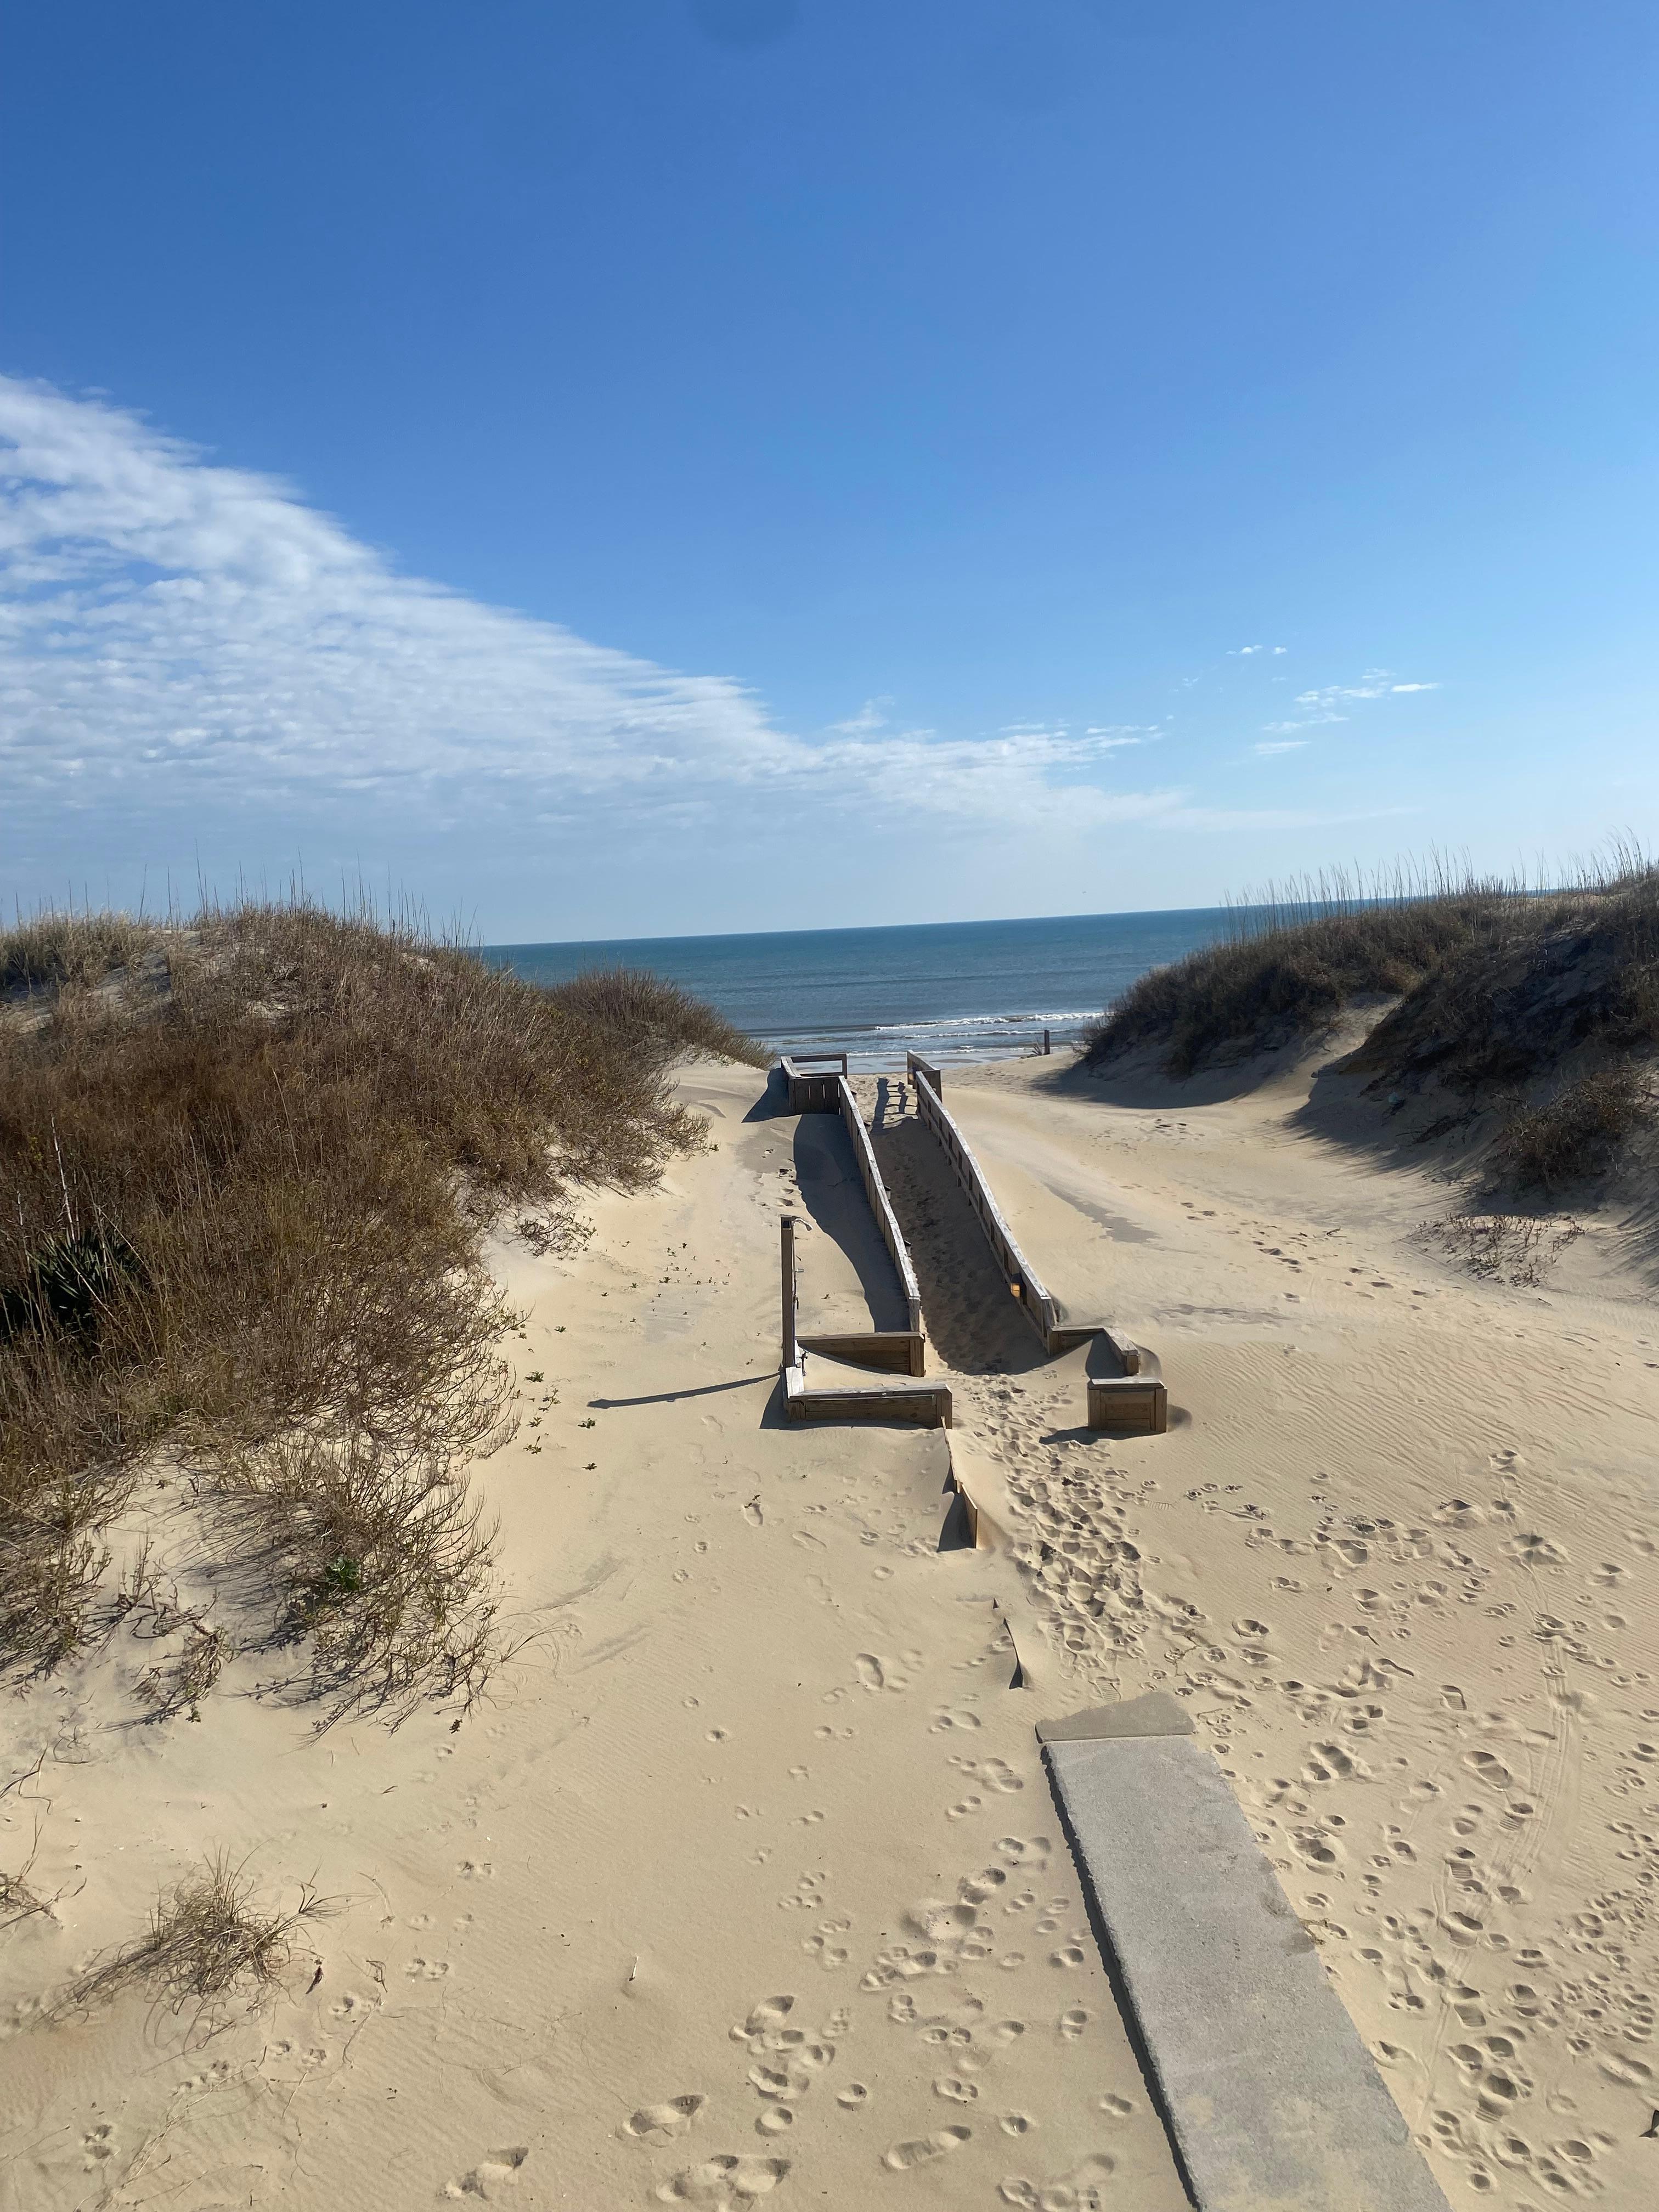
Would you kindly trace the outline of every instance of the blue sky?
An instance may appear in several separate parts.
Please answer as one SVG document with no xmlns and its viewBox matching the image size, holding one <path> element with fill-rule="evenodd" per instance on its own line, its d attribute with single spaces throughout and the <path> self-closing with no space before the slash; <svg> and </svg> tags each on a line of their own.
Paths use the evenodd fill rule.
<svg viewBox="0 0 1659 2212">
<path fill-rule="evenodd" d="M 1 95 L 0 473 L 0 889 L 19 899 L 363 873 L 498 938 L 560 937 L 1183 906 L 1309 866 L 1446 846 L 1503 866 L 1659 830 L 1654 732 L 1658 15 L 1626 0 L 60 0 L 13 17 Z"/>
</svg>

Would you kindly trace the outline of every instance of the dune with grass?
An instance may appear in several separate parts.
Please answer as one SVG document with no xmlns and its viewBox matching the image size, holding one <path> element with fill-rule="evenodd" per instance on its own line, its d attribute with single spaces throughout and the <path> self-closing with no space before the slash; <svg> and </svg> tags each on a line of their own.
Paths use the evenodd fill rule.
<svg viewBox="0 0 1659 2212">
<path fill-rule="evenodd" d="M 251 908 L 157 930 L 82 917 L 19 933 L 0 1022 L 7 1670 L 0 1827 L 0 2207 L 774 2204 L 1177 2208 L 1185 2201 L 1039 1760 L 1035 1721 L 1157 1688 L 1179 1697 L 1218 1760 L 1451 2204 L 1641 2203 L 1652 2183 L 1659 1833 L 1659 1529 L 1650 1449 L 1659 1399 L 1642 882 L 1564 893 L 1547 909 L 1455 886 L 1474 920 L 1401 914 L 1333 972 L 1328 914 L 1290 915 L 1185 989 L 1176 969 L 1107 1017 L 1091 1054 L 946 1072 L 946 1096 L 1023 1247 L 1072 1306 L 1157 1352 L 1171 1397 L 1167 1435 L 1109 1437 L 1083 1426 L 1083 1354 L 1043 1357 L 893 1076 L 856 1086 L 921 1278 L 930 1367 L 953 1391 L 953 1429 L 790 1425 L 778 1401 L 778 1214 L 799 1214 L 802 1292 L 836 1328 L 879 1324 L 880 1274 L 829 1118 L 788 1115 L 748 1042 L 645 978 L 535 992 L 411 931 Z M 975 1547 L 951 1502 L 953 1468 L 983 1506 Z"/>
</svg>

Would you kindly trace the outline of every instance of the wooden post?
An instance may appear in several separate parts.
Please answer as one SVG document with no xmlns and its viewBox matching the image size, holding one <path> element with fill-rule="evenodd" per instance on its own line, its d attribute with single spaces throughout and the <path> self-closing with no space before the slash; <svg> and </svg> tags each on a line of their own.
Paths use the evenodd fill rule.
<svg viewBox="0 0 1659 2212">
<path fill-rule="evenodd" d="M 1042 1052 L 1044 1056 L 1049 1056 L 1051 1053 L 1050 1030 L 1045 1027 L 1043 1033 Z"/>
<path fill-rule="evenodd" d="M 797 1279 L 794 1236 L 797 1224 L 796 1217 L 786 1214 L 781 1218 L 781 1317 L 782 1364 L 786 1368 L 795 1364 L 797 1352 Z"/>
</svg>

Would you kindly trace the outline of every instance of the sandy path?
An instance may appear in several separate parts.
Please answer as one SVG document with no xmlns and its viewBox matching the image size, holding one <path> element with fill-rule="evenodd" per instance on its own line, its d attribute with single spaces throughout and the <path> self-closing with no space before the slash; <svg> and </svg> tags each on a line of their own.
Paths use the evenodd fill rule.
<svg viewBox="0 0 1659 2212">
<path fill-rule="evenodd" d="M 0 1803 L 7 1865 L 40 1825 L 34 1880 L 64 1900 L 1 1948 L 0 2204 L 15 2212 L 108 2205 L 392 2207 L 478 2198 L 523 2207 L 822 2205 L 1180 2204 L 1180 2192 L 1115 2012 L 1058 1828 L 983 1561 L 939 1549 L 946 1445 L 937 1431 L 786 1428 L 776 1417 L 776 1213 L 798 1198 L 793 1123 L 750 1119 L 754 1076 L 703 1071 L 686 1088 L 713 1119 L 718 1151 L 678 1164 L 654 1197 L 599 1201 L 592 1243 L 574 1261 L 497 1255 L 526 1323 L 514 1343 L 526 1425 L 477 1477 L 500 1515 L 514 1625 L 534 1637 L 486 1712 L 456 1732 L 428 1713 L 392 1736 L 363 1724 L 316 1740 L 237 1662 L 194 1723 L 142 1724 L 133 1684 L 149 1654 L 124 1636 L 4 1711 L 18 1759 L 50 1754 L 35 1783 Z M 245 1854 L 272 1891 L 306 1875 L 343 1902 L 276 2004 L 217 2028 L 128 2000 L 91 2016 L 51 2019 L 44 2002 L 90 1954 L 137 1931 L 158 1890 L 213 1845 Z M 186 1565 L 191 1531 L 174 1488 L 148 1501 L 175 1564 Z"/>
<path fill-rule="evenodd" d="M 970 1139 L 1036 1191 L 1021 1221 L 1037 1269 L 1160 1352 L 1175 1409 L 1168 1437 L 1087 1444 L 1064 1432 L 1035 1372 L 963 1379 L 963 1439 L 996 1461 L 1009 1486 L 1030 1604 L 1046 1624 L 1049 1659 L 1071 1702 L 1168 1686 L 1188 1698 L 1453 2203 L 1534 2207 L 1583 2193 L 1632 2208 L 1659 2200 L 1659 2062 L 1651 2042 L 1658 1975 L 1659 1581 L 1653 1437 L 1659 1409 L 1659 1328 L 1645 1284 L 1602 1261 L 1580 1288 L 1515 1290 L 1474 1283 L 1426 1253 L 1411 1232 L 1449 1199 L 1422 1171 L 1379 1168 L 1310 1127 L 1307 1070 L 1241 1099 L 1123 1105 L 1029 1061 L 957 1079 L 950 1103 Z M 918 1252 L 925 1297 L 936 1262 Z"/>
</svg>

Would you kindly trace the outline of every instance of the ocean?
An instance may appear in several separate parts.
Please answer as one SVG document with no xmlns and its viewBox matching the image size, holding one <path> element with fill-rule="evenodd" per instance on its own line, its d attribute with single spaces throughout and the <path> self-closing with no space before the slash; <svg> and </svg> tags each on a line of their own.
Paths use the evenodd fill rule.
<svg viewBox="0 0 1659 2212">
<path fill-rule="evenodd" d="M 1076 1041 L 1085 1024 L 1144 973 L 1226 934 L 1233 919 L 1224 908 L 849 929 L 485 946 L 484 958 L 538 983 L 556 983 L 598 967 L 646 968 L 704 998 L 743 1030 L 779 1052 L 846 1049 L 854 1071 L 867 1073 L 902 1070 L 907 1048 L 942 1064 L 1011 1057 L 1033 1049 L 1047 1026 L 1057 1050 Z"/>
</svg>

